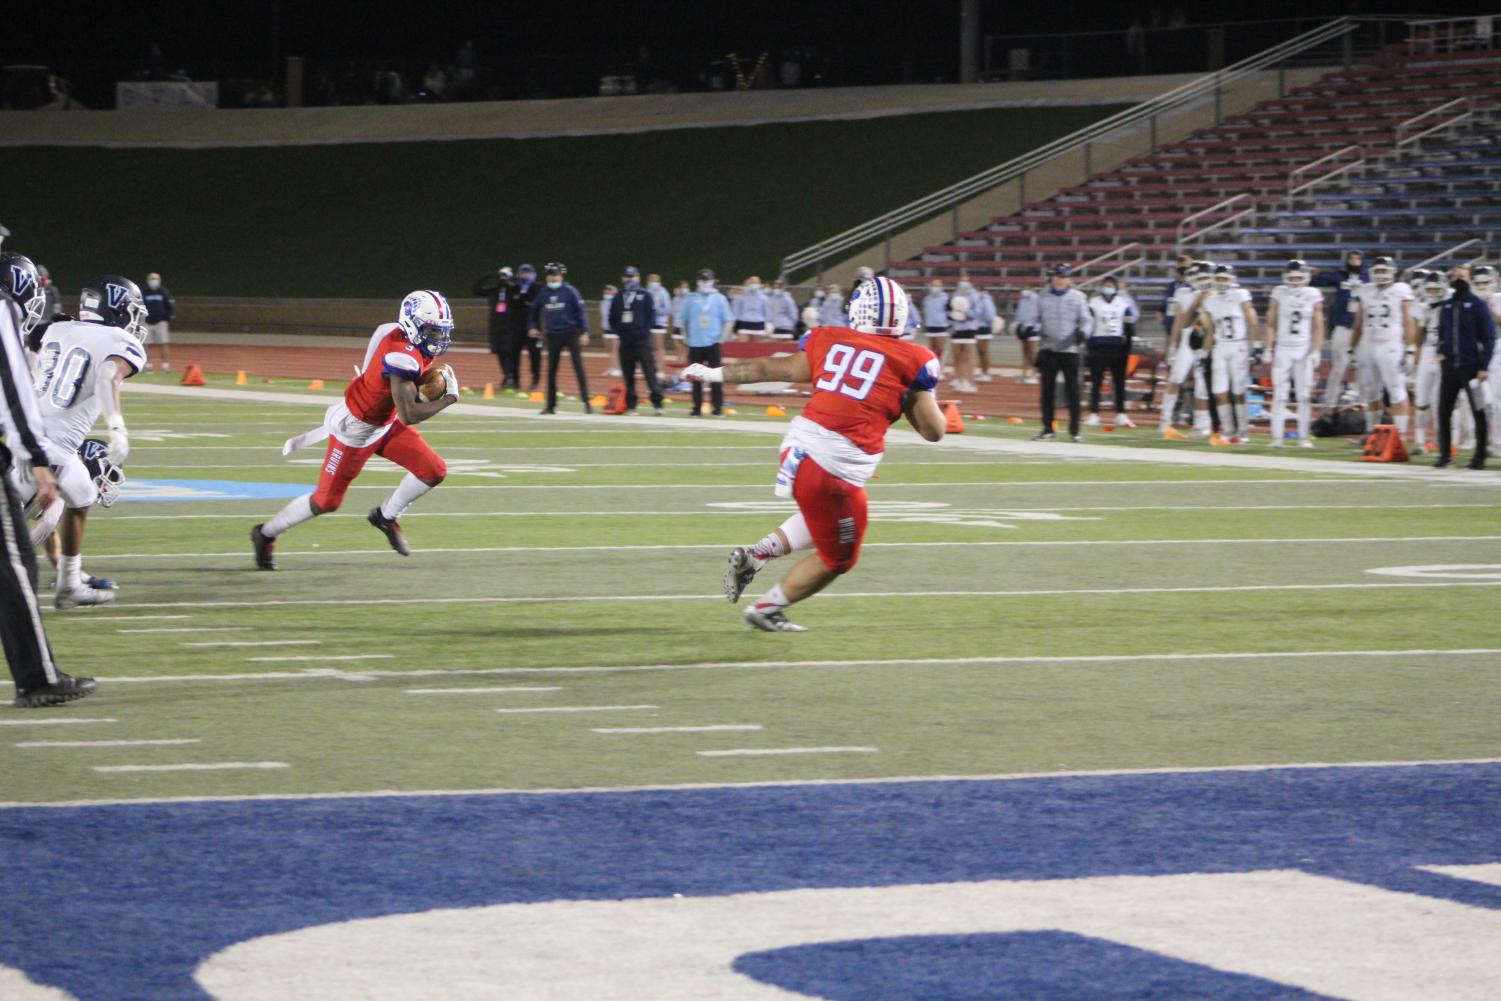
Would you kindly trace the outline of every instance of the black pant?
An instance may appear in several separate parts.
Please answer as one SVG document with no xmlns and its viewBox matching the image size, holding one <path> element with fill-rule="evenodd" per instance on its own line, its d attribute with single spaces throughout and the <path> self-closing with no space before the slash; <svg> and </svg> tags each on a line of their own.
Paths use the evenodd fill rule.
<svg viewBox="0 0 1501 1001">
<path fill-rule="evenodd" d="M 657 367 L 652 339 L 649 334 L 638 339 L 622 335 L 619 348 L 619 361 L 626 390 L 625 406 L 629 410 L 636 409 L 638 402 L 635 380 L 635 370 L 638 364 L 642 368 L 644 380 L 652 405 L 661 408 L 663 401 L 663 394 L 657 378 Z"/>
<path fill-rule="evenodd" d="M 722 364 L 721 345 L 715 344 L 705 347 L 688 347 L 688 363 L 701 363 L 715 368 Z M 719 416 L 723 410 L 723 383 L 710 383 L 712 413 Z M 703 383 L 695 382 L 692 384 L 693 414 L 702 413 Z"/>
<path fill-rule="evenodd" d="M 534 389 L 539 385 L 541 373 L 541 339 L 531 337 L 524 331 L 512 331 L 505 342 L 507 353 L 502 363 L 502 369 L 509 372 L 510 388 L 520 389 L 521 367 L 521 357 L 523 350 L 530 356 L 531 378 L 529 388 Z"/>
<path fill-rule="evenodd" d="M 1474 415 L 1476 434 L 1474 461 L 1483 465 L 1488 444 L 1488 420 L 1482 399 L 1470 390 L 1469 385 L 1477 376 L 1479 369 L 1475 366 L 1457 367 L 1444 363 L 1441 367 L 1441 380 L 1438 404 L 1438 440 L 1439 456 L 1447 458 L 1450 454 L 1452 435 L 1452 414 L 1461 389 L 1468 395 L 1469 403 Z"/>
<path fill-rule="evenodd" d="M 501 375 L 501 388 L 510 388 L 512 384 L 512 374 L 514 370 L 514 362 L 511 356 L 510 331 L 506 329 L 490 329 L 488 336 L 489 351 L 497 357 Z"/>
<path fill-rule="evenodd" d="M 17 689 L 35 689 L 52 683 L 56 670 L 43 628 L 40 607 L 36 594 L 37 580 L 37 563 L 20 501 L 4 471 L 8 464 L 8 458 L 0 463 L 0 536 L 0 642 Z"/>
<path fill-rule="evenodd" d="M 1045 350 L 1038 351 L 1037 364 L 1041 380 L 1041 414 L 1045 431 L 1054 431 L 1055 395 L 1057 378 L 1060 373 L 1064 376 L 1065 393 L 1069 415 L 1069 432 L 1071 436 L 1079 435 L 1080 413 L 1079 361 L 1077 353 Z"/>
<path fill-rule="evenodd" d="M 566 349 L 571 356 L 574 370 L 586 411 L 590 410 L 588 388 L 579 344 L 580 334 L 575 332 L 563 334 L 548 333 L 548 371 L 546 405 L 547 409 L 555 409 L 557 393 L 556 377 L 562 351 Z"/>
<path fill-rule="evenodd" d="M 1107 372 L 1111 377 L 1115 413 L 1120 415 L 1125 413 L 1126 370 L 1129 354 L 1124 347 L 1114 348 L 1091 348 L 1088 356 L 1090 387 L 1089 410 L 1093 415 L 1099 412 L 1103 380 Z"/>
</svg>

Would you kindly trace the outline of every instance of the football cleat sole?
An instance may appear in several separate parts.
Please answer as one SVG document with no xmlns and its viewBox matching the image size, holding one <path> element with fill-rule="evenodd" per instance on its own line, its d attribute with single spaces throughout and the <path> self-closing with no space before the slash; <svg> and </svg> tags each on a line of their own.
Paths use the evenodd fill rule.
<svg viewBox="0 0 1501 1001">
<path fill-rule="evenodd" d="M 368 515 L 368 521 L 385 535 L 389 544 L 394 551 L 403 556 L 411 556 L 411 550 L 403 536 L 398 520 L 384 518 L 379 507 L 375 507 Z"/>
<path fill-rule="evenodd" d="M 743 618 L 749 625 L 758 630 L 770 632 L 790 632 L 794 633 L 808 631 L 806 627 L 791 622 L 780 609 L 767 612 L 762 612 L 751 606 L 744 610 Z"/>
<path fill-rule="evenodd" d="M 738 547 L 730 553 L 723 580 L 723 590 L 728 601 L 736 604 L 746 588 L 753 580 L 760 569 L 756 566 L 748 548 Z"/>
<path fill-rule="evenodd" d="M 58 682 L 38 689 L 17 690 L 14 705 L 18 708 L 43 708 L 63 705 L 90 695 L 98 688 L 94 679 L 60 674 Z"/>
</svg>

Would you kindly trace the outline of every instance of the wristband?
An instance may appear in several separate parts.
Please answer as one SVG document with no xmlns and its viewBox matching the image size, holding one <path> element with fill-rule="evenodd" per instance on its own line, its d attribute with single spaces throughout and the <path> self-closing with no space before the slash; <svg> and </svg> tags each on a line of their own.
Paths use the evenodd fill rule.
<svg viewBox="0 0 1501 1001">
<path fill-rule="evenodd" d="M 112 433 L 119 433 L 124 434 L 126 429 L 122 414 L 112 414 L 105 417 L 105 425 L 108 431 Z"/>
</svg>

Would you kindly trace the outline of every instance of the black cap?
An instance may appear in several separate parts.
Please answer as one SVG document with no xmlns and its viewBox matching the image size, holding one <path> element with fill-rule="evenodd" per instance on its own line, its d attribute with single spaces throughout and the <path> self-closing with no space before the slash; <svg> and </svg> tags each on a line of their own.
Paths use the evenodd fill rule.
<svg viewBox="0 0 1501 1001">
<path fill-rule="evenodd" d="M 1072 275 L 1072 267 L 1068 264 L 1064 263 L 1060 263 L 1049 269 L 1048 274 L 1051 276 L 1060 276 L 1067 277 Z"/>
<path fill-rule="evenodd" d="M 717 281 L 715 273 L 710 268 L 703 268 L 697 274 L 697 280 L 702 281 Z"/>
<path fill-rule="evenodd" d="M 566 265 L 560 262 L 550 262 L 545 265 L 544 272 L 547 275 L 557 275 L 561 276 L 566 275 L 567 271 Z"/>
<path fill-rule="evenodd" d="M 627 266 L 623 271 L 623 277 L 640 277 L 640 273 L 638 268 L 634 266 Z"/>
</svg>

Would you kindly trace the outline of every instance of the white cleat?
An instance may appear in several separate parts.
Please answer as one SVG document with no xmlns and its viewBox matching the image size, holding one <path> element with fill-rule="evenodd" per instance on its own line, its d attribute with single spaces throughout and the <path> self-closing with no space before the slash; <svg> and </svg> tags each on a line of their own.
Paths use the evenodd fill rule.
<svg viewBox="0 0 1501 1001">
<path fill-rule="evenodd" d="M 1305 449 L 1313 449 L 1317 446 L 1310 440 L 1305 438 L 1299 441 L 1298 447 Z"/>
<path fill-rule="evenodd" d="M 1206 439 L 1211 436 L 1211 431 L 1207 428 L 1194 427 L 1189 433 L 1190 439 Z"/>
<path fill-rule="evenodd" d="M 1101 419 L 1097 413 L 1090 413 L 1083 423 L 1087 426 L 1095 427 L 1101 425 Z"/>
<path fill-rule="evenodd" d="M 1250 439 L 1246 436 L 1242 435 L 1238 435 L 1230 439 L 1230 444 L 1235 445 L 1241 445 L 1250 444 Z"/>
<path fill-rule="evenodd" d="M 1114 422 L 1117 427 L 1128 428 L 1135 428 L 1137 425 L 1127 415 L 1118 415 Z"/>
<path fill-rule="evenodd" d="M 743 611 L 743 619 L 755 629 L 771 632 L 800 632 L 807 631 L 806 627 L 792 623 L 779 608 L 763 612 L 757 610 L 755 606 L 751 606 Z"/>
<path fill-rule="evenodd" d="M 978 382 L 989 382 L 993 381 L 993 376 L 989 373 L 983 372 L 975 375 L 975 380 Z"/>
<path fill-rule="evenodd" d="M 726 599 L 735 604 L 761 568 L 747 547 L 738 547 L 730 553 L 723 580 L 723 588 Z"/>
<path fill-rule="evenodd" d="M 67 610 L 75 607 L 103 605 L 112 602 L 115 598 L 116 592 L 112 590 L 101 590 L 81 586 L 71 590 L 66 590 L 59 589 L 55 594 L 55 607 L 59 610 Z"/>
</svg>

